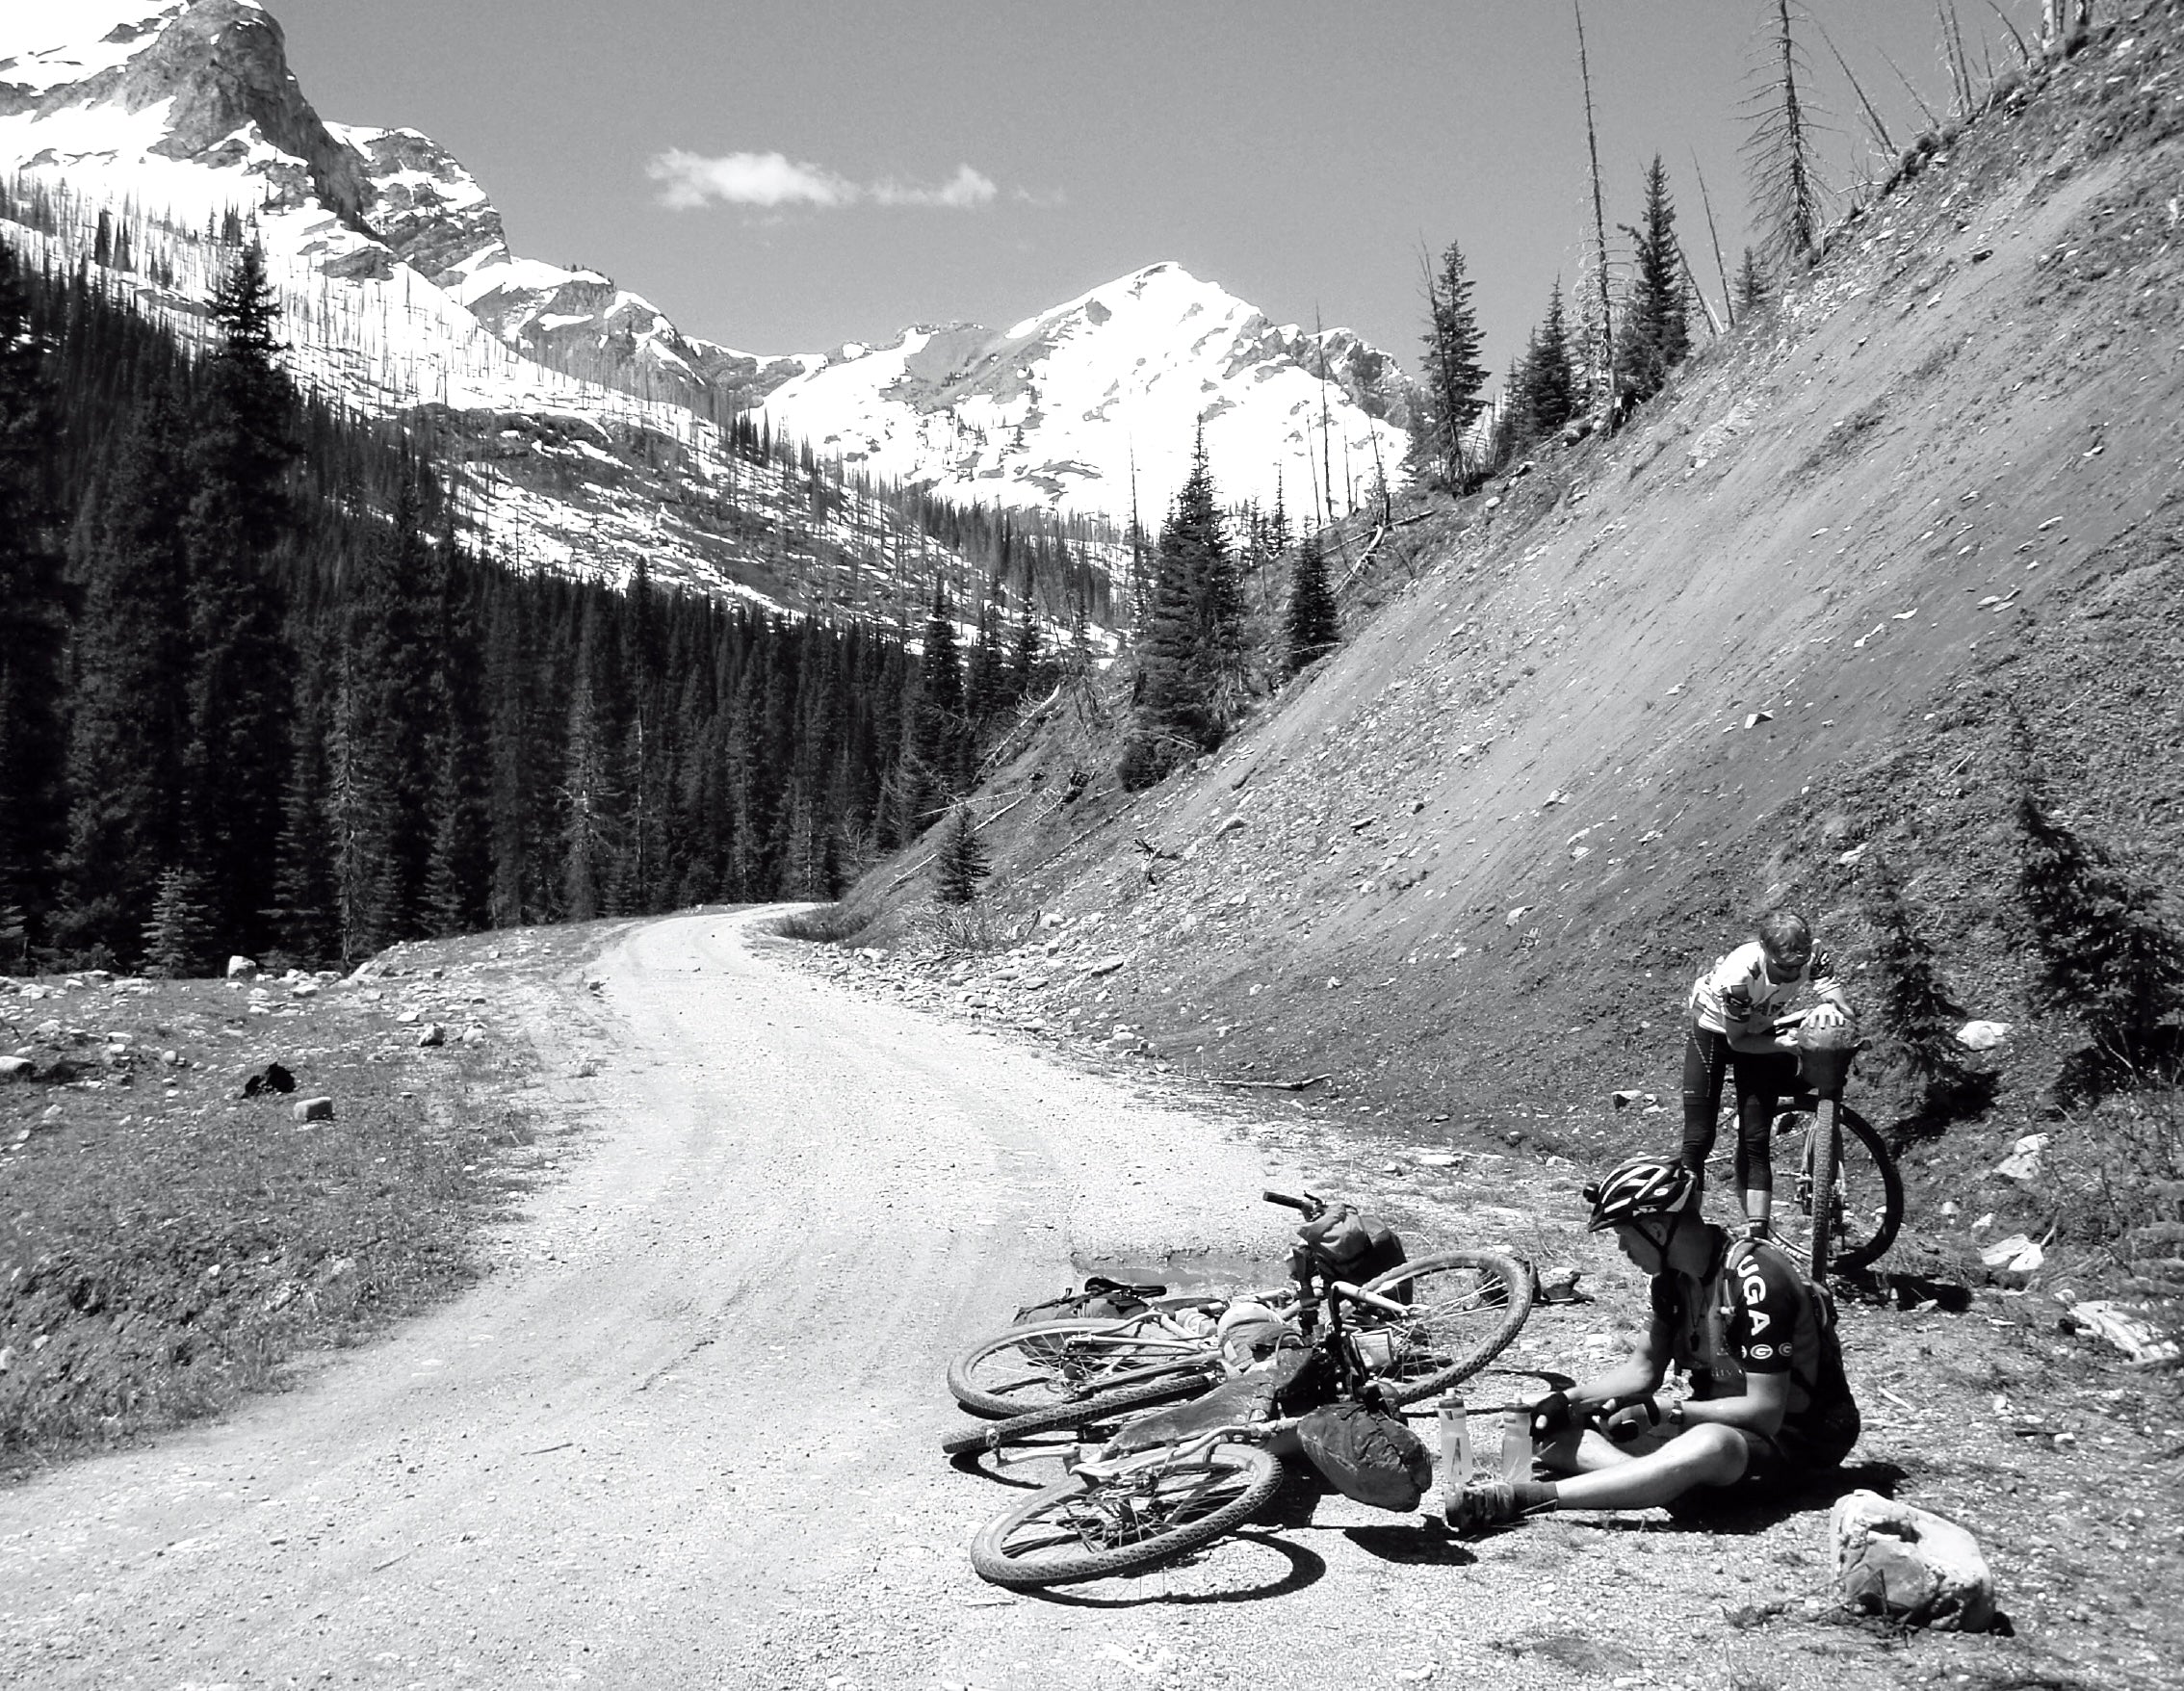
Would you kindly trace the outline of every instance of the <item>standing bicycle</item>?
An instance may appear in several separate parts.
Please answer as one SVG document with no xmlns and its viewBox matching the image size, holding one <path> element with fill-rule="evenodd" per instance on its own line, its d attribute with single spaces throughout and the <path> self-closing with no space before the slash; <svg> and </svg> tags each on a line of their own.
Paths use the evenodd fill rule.
<svg viewBox="0 0 2184 1691">
<path fill-rule="evenodd" d="M 1683 1166 L 1702 1184 L 1715 1138 L 1725 1079 L 1734 1074 L 1736 1106 L 1735 1178 L 1750 1236 L 1767 1237 L 1772 1226 L 1773 1184 L 1770 1138 L 1781 1096 L 1798 1092 L 1797 1041 L 1778 1028 L 1778 1018 L 1804 993 L 1818 999 L 1802 1019 L 1811 1033 L 1852 1024 L 1852 1008 L 1832 954 L 1816 948 L 1808 924 L 1793 911 L 1772 911 L 1759 921 L 1750 940 L 1718 959 L 1698 976 L 1689 995 L 1690 1019 L 1683 1059 Z"/>
<path fill-rule="evenodd" d="M 1799 1092 L 1782 1103 L 1773 1130 L 1781 1136 L 1803 1132 L 1797 1189 L 1802 1224 L 1795 1243 L 1805 1251 L 1811 1280 L 1824 1284 L 1831 1269 L 1841 1272 L 1864 1267 L 1880 1258 L 1893 1242 L 1905 1214 L 1901 1172 L 1881 1136 L 1865 1118 L 1844 1102 L 1843 1096 L 1859 1043 L 1849 1027 L 1792 1015 L 1778 1024 L 1781 1035 L 1796 1042 Z"/>
</svg>

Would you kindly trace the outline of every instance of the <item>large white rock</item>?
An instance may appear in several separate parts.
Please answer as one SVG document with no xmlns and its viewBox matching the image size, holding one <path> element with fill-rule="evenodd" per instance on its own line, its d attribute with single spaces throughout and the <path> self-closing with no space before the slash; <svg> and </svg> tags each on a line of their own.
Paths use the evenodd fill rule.
<svg viewBox="0 0 2184 1691">
<path fill-rule="evenodd" d="M 259 965 L 252 959 L 242 955 L 231 955 L 226 962 L 225 975 L 227 979 L 245 981 L 253 980 L 257 977 Z"/>
<path fill-rule="evenodd" d="M 2033 1133 L 2015 1140 L 2012 1153 L 1992 1171 L 1997 1177 L 2029 1184 L 2039 1179 L 2042 1172 L 2044 1153 L 2051 1140 L 2047 1133 Z"/>
<path fill-rule="evenodd" d="M 1929 1512 L 1859 1489 L 1837 1500 L 1832 1515 L 1835 1577 L 1844 1607 L 1944 1630 L 1981 1631 L 1992 1625 L 1995 1613 L 1992 1574 L 1976 1539 L 1964 1528 Z"/>
<path fill-rule="evenodd" d="M 2005 1042 L 2012 1029 L 2011 1025 L 1988 1020 L 1970 1020 L 1959 1028 L 1955 1036 L 1959 1043 L 1970 1050 L 1985 1051 L 1995 1049 Z"/>
</svg>

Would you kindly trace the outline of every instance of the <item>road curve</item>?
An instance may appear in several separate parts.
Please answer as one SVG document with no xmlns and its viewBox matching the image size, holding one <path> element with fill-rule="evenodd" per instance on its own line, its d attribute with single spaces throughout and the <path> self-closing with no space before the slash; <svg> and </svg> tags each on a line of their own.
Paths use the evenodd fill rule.
<svg viewBox="0 0 2184 1691">
<path fill-rule="evenodd" d="M 1085 1611 L 994 1594 L 970 1575 L 963 1540 L 1012 1493 L 939 1459 L 935 1440 L 959 1419 L 941 1384 L 947 1355 L 1027 1301 L 1070 1284 L 1072 1256 L 1127 1257 L 1176 1245 L 1267 1250 L 1281 1226 L 1257 1201 L 1260 1159 L 1228 1130 L 1148 1103 L 994 1035 L 865 999 L 774 963 L 747 915 L 677 918 L 636 926 L 587 974 L 607 983 L 598 999 L 564 981 L 532 1007 L 533 1035 L 558 1073 L 578 1051 L 599 1053 L 597 1080 L 555 1079 L 546 1103 L 593 1115 L 592 1142 L 507 1235 L 507 1262 L 472 1293 L 219 1425 L 68 1468 L 0 1496 L 0 1683 L 30 1687 L 247 1684 L 734 1686 L 1022 1682 L 1016 1663 L 1040 1661 L 1039 1683 L 1144 1684 L 1145 1649 Z"/>
</svg>

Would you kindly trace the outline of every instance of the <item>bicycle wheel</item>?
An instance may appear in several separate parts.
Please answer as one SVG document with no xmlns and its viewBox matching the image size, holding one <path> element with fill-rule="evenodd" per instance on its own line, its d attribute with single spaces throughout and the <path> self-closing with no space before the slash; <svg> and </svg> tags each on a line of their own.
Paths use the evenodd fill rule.
<svg viewBox="0 0 2184 1691">
<path fill-rule="evenodd" d="M 1817 1103 L 1806 1142 L 1806 1184 L 1807 1192 L 1808 1223 L 1807 1262 L 1813 1282 L 1824 1284 L 1831 1258 L 1837 1210 L 1835 1198 L 1840 1153 L 1839 1103 L 1824 1098 Z"/>
<path fill-rule="evenodd" d="M 1827 1267 L 1843 1272 L 1870 1265 L 1890 1247 L 1898 1234 L 1904 1214 L 1904 1198 L 1900 1172 L 1877 1131 L 1859 1112 L 1844 1105 L 1834 1106 L 1839 1132 L 1832 1136 L 1824 1131 L 1827 1100 L 1812 1131 L 1815 1251 L 1825 1249 L 1826 1262 L 1814 1258 L 1813 1278 L 1818 1281 Z M 1833 1149 L 1833 1168 L 1826 1181 L 1819 1175 L 1823 1148 Z M 1818 1201 L 1822 1192 L 1833 1194 L 1828 1203 Z"/>
<path fill-rule="evenodd" d="M 957 1402 L 974 1414 L 1009 1418 L 1054 1404 L 1080 1400 L 1123 1385 L 1133 1385 L 1146 1368 L 1200 1366 L 1212 1352 L 1210 1337 L 1203 1346 L 1169 1335 L 1138 1336 L 1118 1321 L 1076 1319 L 1028 1325 L 987 1339 L 950 1361 L 947 1382 Z"/>
<path fill-rule="evenodd" d="M 1221 1444 L 1189 1462 L 1104 1481 L 1077 1476 L 1032 1496 L 980 1530 L 971 1545 L 972 1565 L 985 1580 L 1015 1589 L 1034 1589 L 1146 1569 L 1235 1529 L 1264 1506 L 1281 1483 L 1281 1467 L 1274 1455 L 1255 1445 Z"/>
<path fill-rule="evenodd" d="M 1405 1263 L 1368 1282 L 1365 1290 L 1411 1304 L 1408 1316 L 1377 1317 L 1363 1331 L 1391 1333 L 1394 1342 L 1392 1362 L 1378 1377 L 1388 1401 L 1398 1407 L 1437 1393 L 1475 1372 L 1509 1344 L 1527 1318 L 1534 1298 L 1531 1270 L 1516 1257 L 1496 1252 L 1454 1251 Z"/>
<path fill-rule="evenodd" d="M 943 1439 L 941 1448 L 949 1456 L 973 1454 L 1019 1442 L 1041 1433 L 1079 1427 L 1129 1411 L 1199 1395 L 1220 1377 L 1218 1366 L 1207 1362 L 1197 1371 L 1173 1373 L 1163 1378 L 981 1423 Z"/>
</svg>

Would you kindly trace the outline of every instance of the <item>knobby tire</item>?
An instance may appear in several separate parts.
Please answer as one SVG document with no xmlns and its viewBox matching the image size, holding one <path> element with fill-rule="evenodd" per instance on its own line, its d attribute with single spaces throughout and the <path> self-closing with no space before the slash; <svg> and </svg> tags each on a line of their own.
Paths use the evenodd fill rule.
<svg viewBox="0 0 2184 1691">
<path fill-rule="evenodd" d="M 1397 1408 L 1442 1392 L 1479 1370 L 1509 1344 L 1526 1320 L 1533 1302 L 1533 1277 L 1528 1267 L 1513 1255 L 1487 1251 L 1453 1251 L 1408 1262 L 1369 1281 L 1365 1290 L 1411 1302 L 1420 1288 L 1417 1283 L 1439 1274 L 1467 1271 L 1475 1276 L 1475 1287 L 1443 1314 L 1443 1319 L 1458 1319 L 1475 1313 L 1483 1318 L 1475 1329 L 1466 1324 L 1452 1346 L 1435 1348 L 1427 1371 L 1403 1377 L 1384 1376 L 1381 1381 L 1383 1396 Z M 1422 1310 L 1411 1319 L 1430 1334 L 1428 1314 Z M 1387 1324 L 1403 1331 L 1408 1324 L 1392 1317 Z"/>
<path fill-rule="evenodd" d="M 1808 1247 L 1809 1273 L 1816 1284 L 1825 1284 L 1835 1227 L 1834 1190 L 1840 1153 L 1840 1105 L 1823 1097 L 1815 1107 L 1810 1162 L 1811 1210 Z"/>
<path fill-rule="evenodd" d="M 1043 1368 L 1034 1352 L 1041 1343 L 1051 1343 L 1058 1350 L 1070 1339 L 1113 1331 L 1117 1321 L 1080 1318 L 1025 1325 L 986 1339 L 951 1360 L 948 1369 L 948 1386 L 958 1403 L 972 1414 L 1012 1418 L 1060 1401 L 1082 1400 L 1098 1394 L 1098 1390 L 1074 1387 L 1062 1379 L 1058 1364 Z M 1133 1340 L 1123 1335 L 1103 1345 L 1118 1372 L 1170 1363 L 1179 1369 L 1195 1366 L 1203 1359 L 1187 1352 L 1173 1338 L 1147 1344 L 1141 1360 L 1129 1356 Z M 1017 1394 L 996 1391 L 977 1376 L 980 1366 L 1011 1350 L 1023 1352 L 1023 1376 L 1012 1384 Z M 1213 1343 L 1209 1336 L 1206 1350 L 1210 1355 Z"/>
<path fill-rule="evenodd" d="M 1281 1464 L 1270 1452 L 1252 1444 L 1219 1444 L 1195 1460 L 1168 1471 L 1149 1494 L 1127 1482 L 1087 1481 L 1081 1474 L 1027 1497 L 978 1532 L 970 1549 L 978 1575 L 1001 1586 L 1027 1590 L 1129 1573 L 1152 1567 L 1235 1529 L 1265 1506 L 1281 1484 Z"/>
<path fill-rule="evenodd" d="M 1841 1273 L 1866 1267 L 1885 1253 L 1898 1236 L 1905 1210 L 1901 1174 L 1877 1130 L 1849 1106 L 1822 1100 L 1813 1126 L 1811 1274 L 1818 1283 L 1830 1268 Z M 1835 1230 L 1834 1184 L 1846 1168 L 1868 1165 L 1881 1189 L 1881 1205 L 1872 1235 L 1845 1243 Z M 1837 1132 L 1829 1133 L 1826 1112 L 1833 1109 Z M 1829 1162 L 1823 1181 L 1822 1158 Z M 1847 1140 L 1857 1140 L 1856 1153 Z"/>
</svg>

